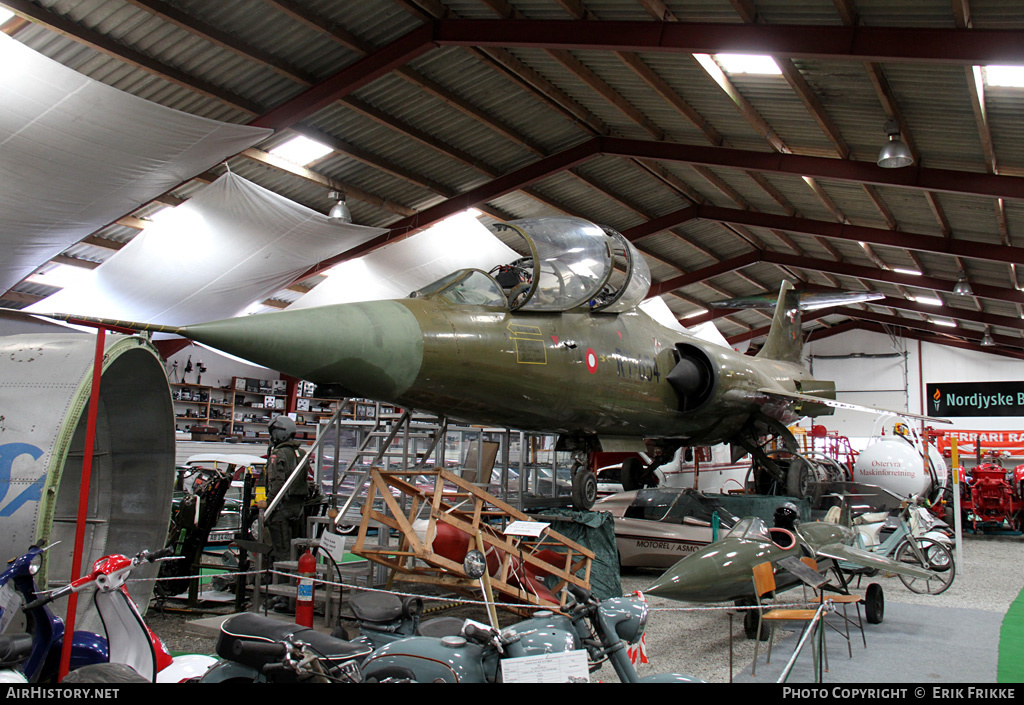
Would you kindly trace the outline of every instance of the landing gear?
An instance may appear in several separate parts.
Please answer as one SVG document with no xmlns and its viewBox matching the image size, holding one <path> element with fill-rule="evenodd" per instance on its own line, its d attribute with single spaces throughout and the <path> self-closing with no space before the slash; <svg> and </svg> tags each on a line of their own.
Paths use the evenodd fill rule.
<svg viewBox="0 0 1024 705">
<path fill-rule="evenodd" d="M 573 476 L 572 483 L 572 499 L 574 508 L 584 511 L 589 511 L 593 506 L 596 501 L 597 493 L 597 482 L 596 475 L 590 470 L 584 467 L 576 471 Z"/>
<path fill-rule="evenodd" d="M 865 617 L 869 624 L 879 624 L 883 621 L 884 615 L 884 596 L 882 588 L 878 583 L 870 583 L 865 594 Z"/>
<path fill-rule="evenodd" d="M 572 503 L 574 508 L 583 511 L 589 511 L 597 500 L 597 481 L 595 473 L 589 468 L 587 452 L 582 451 L 573 451 L 572 480 Z"/>
</svg>

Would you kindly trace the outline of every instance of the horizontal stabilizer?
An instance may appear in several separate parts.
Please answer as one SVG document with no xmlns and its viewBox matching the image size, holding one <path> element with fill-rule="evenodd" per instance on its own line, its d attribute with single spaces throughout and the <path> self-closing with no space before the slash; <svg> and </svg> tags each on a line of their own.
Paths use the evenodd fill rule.
<svg viewBox="0 0 1024 705">
<path fill-rule="evenodd" d="M 833 408 L 870 413 L 878 415 L 892 415 L 918 419 L 936 423 L 952 424 L 951 420 L 906 412 L 890 410 L 867 406 L 853 404 L 817 396 L 766 388 L 761 388 L 758 392 L 785 400 L 796 401 L 802 401 L 815 404 L 822 404 Z"/>
</svg>

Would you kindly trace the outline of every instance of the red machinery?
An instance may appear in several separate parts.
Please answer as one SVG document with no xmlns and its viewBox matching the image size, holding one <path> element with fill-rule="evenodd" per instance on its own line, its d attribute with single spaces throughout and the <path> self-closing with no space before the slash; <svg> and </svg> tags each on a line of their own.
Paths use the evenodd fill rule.
<svg viewBox="0 0 1024 705">
<path fill-rule="evenodd" d="M 1021 531 L 1024 517 L 1024 498 L 1022 498 L 1022 480 L 1024 480 L 1024 465 L 1019 465 L 1013 470 L 1006 470 L 994 458 L 993 461 L 982 463 L 968 470 L 966 479 L 961 486 L 961 509 L 965 527 L 969 526 L 975 530 L 989 528 Z"/>
</svg>

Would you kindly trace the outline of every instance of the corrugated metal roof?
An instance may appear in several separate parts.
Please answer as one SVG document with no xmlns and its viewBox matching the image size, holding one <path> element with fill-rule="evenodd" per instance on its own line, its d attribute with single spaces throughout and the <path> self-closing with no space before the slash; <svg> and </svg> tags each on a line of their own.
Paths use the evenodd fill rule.
<svg viewBox="0 0 1024 705">
<path fill-rule="evenodd" d="M 1024 204 L 1020 200 L 920 189 L 820 176 L 810 179 L 762 165 L 755 157 L 783 151 L 858 165 L 873 162 L 886 137 L 882 126 L 895 109 L 924 167 L 971 175 L 991 172 L 983 135 L 990 134 L 996 173 L 1024 177 L 1024 137 L 1019 127 L 1024 89 L 986 88 L 984 122 L 975 112 L 969 73 L 935 46 L 936 60 L 869 63 L 854 57 L 792 59 L 793 65 L 814 96 L 810 106 L 784 76 L 729 75 L 732 97 L 687 53 L 501 46 L 487 49 L 443 47 L 423 52 L 289 125 L 337 139 L 337 151 L 311 167 L 314 180 L 239 155 L 228 162 L 241 175 L 323 213 L 333 204 L 326 194 L 336 186 L 346 191 L 356 222 L 387 226 L 522 170 L 526 181 L 477 205 L 509 219 L 569 211 L 627 231 L 696 203 L 789 216 L 825 224 L 850 224 L 992 245 L 1024 246 Z M 388 0 L 276 2 L 272 0 L 172 0 L 164 4 L 122 0 L 34 0 L 40 16 L 13 34 L 18 41 L 82 73 L 148 100 L 207 117 L 241 124 L 277 107 L 286 110 L 314 84 L 346 70 L 355 75 L 367 65 L 365 59 L 421 26 L 427 14 Z M 798 258 L 799 265 L 762 262 L 688 286 L 669 299 L 680 312 L 727 291 L 742 294 L 773 288 L 790 273 L 816 285 L 877 289 L 896 299 L 916 287 L 892 276 L 892 268 L 922 266 L 927 277 L 952 284 L 963 267 L 970 279 L 1002 288 L 998 297 L 970 299 L 986 313 L 1020 319 L 1024 307 L 1010 263 L 867 243 L 876 260 L 858 242 L 815 235 L 795 224 L 784 230 L 687 220 L 637 241 L 648 256 L 655 281 L 664 281 L 760 250 Z M 745 5 L 723 0 L 665 0 L 666 19 L 672 22 L 775 25 L 840 26 L 851 20 L 863 27 L 954 28 L 959 22 L 948 0 L 857 0 L 852 18 L 843 16 L 831 0 L 761 0 Z M 532 167 L 601 135 L 737 150 L 738 162 L 723 158 L 705 166 L 663 159 L 593 155 L 569 171 L 535 172 Z M 654 21 L 650 10 L 634 0 L 587 0 L 571 5 L 553 0 L 509 0 L 512 16 L 572 25 L 574 7 L 597 21 Z M 1014 0 L 971 0 L 972 27 L 1024 30 L 1024 6 Z M 444 7 L 449 18 L 501 20 L 494 8 L 477 0 L 449 0 L 422 7 Z M 764 315 L 742 311 L 720 319 L 725 330 L 764 326 Z M 71 257 L 104 259 L 116 250 L 84 244 L 68 250 Z M 112 224 L 95 234 L 120 244 L 138 231 Z M 841 265 L 882 269 L 869 280 L 843 275 Z M 669 101 L 637 73 L 650 72 L 677 97 Z M 171 192 L 186 199 L 204 185 L 196 178 Z M 612 94 L 604 94 L 578 75 L 580 69 L 597 78 Z M 295 133 L 287 128 L 259 147 L 265 150 Z M 146 218 L 157 208 L 147 205 L 130 216 Z M 69 23 L 70 31 L 53 31 L 51 20 Z M 1020 338 L 1021 327 L 1003 331 Z"/>
</svg>

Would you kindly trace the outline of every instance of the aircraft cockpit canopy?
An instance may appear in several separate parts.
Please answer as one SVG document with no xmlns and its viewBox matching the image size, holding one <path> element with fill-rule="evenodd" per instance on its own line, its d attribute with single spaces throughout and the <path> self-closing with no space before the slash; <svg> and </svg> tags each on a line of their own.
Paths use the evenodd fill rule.
<svg viewBox="0 0 1024 705">
<path fill-rule="evenodd" d="M 764 542 L 772 542 L 768 526 L 765 521 L 758 517 L 745 517 L 730 530 L 726 536 L 729 538 L 739 538 Z"/>
<path fill-rule="evenodd" d="M 478 269 L 460 269 L 410 294 L 410 298 L 436 297 L 457 305 L 476 305 L 491 306 L 503 308 L 507 307 L 507 298 L 501 286 L 488 274 Z"/>
<path fill-rule="evenodd" d="M 491 227 L 498 234 L 516 233 L 523 238 L 531 254 L 506 267 L 498 268 L 495 275 L 509 291 L 509 302 L 513 310 L 534 311 L 563 311 L 584 307 L 594 311 L 621 312 L 633 308 L 645 298 L 650 287 L 650 272 L 644 258 L 628 240 L 615 230 L 574 217 L 544 217 L 496 224 Z"/>
<path fill-rule="evenodd" d="M 651 282 L 650 272 L 645 259 L 627 239 L 615 230 L 574 217 L 547 217 L 512 221 L 491 226 L 499 234 L 516 234 L 524 241 L 520 251 L 527 250 L 530 254 L 511 263 L 494 268 L 490 273 L 477 269 L 461 269 L 411 293 L 410 298 L 430 297 L 443 299 L 454 305 L 483 305 L 527 311 L 557 312 L 585 308 L 595 312 L 620 313 L 636 307 L 647 295 Z"/>
</svg>

